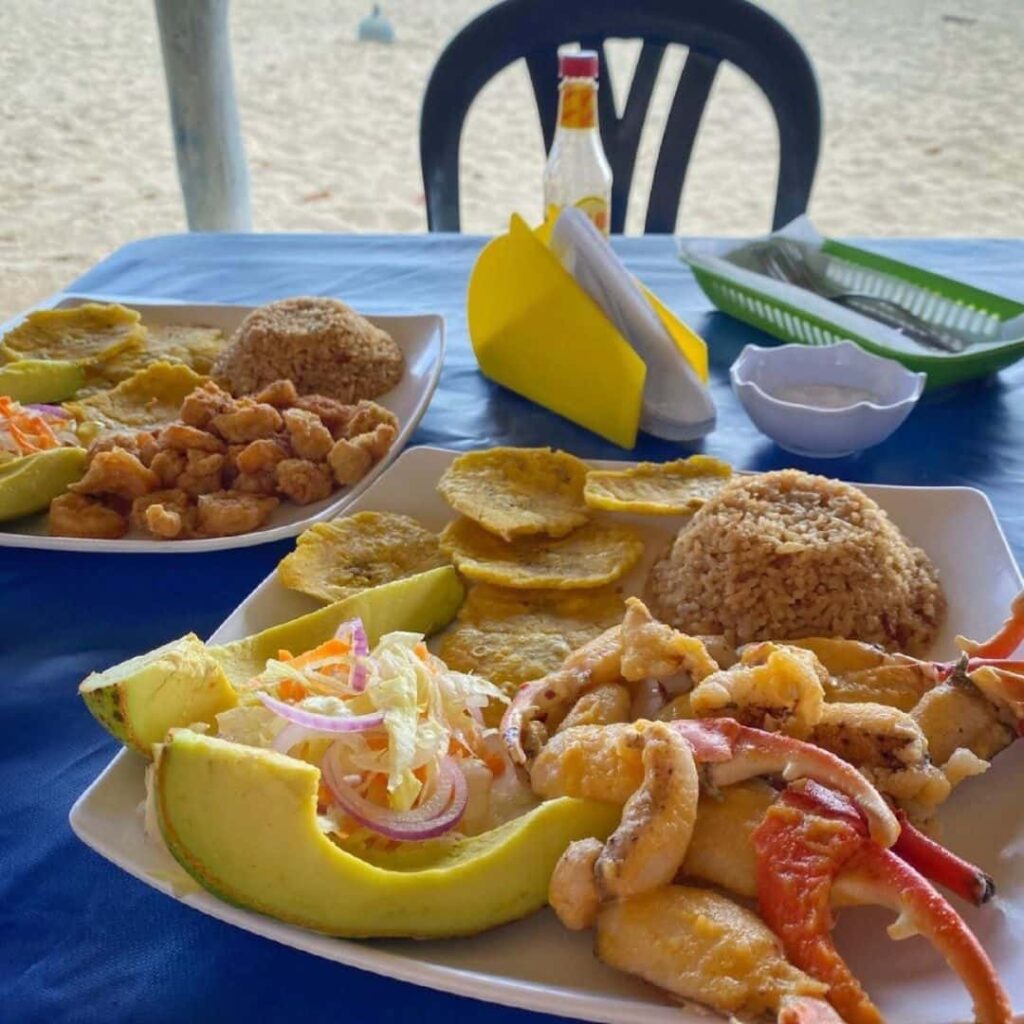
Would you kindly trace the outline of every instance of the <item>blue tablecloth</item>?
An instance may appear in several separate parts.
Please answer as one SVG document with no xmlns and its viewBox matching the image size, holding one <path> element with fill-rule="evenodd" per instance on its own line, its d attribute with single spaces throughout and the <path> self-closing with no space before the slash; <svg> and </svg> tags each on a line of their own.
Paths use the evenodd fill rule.
<svg viewBox="0 0 1024 1024">
<path fill-rule="evenodd" d="M 117 751 L 75 696 L 81 677 L 190 630 L 208 636 L 289 547 L 284 543 L 217 553 L 181 556 L 91 555 L 0 549 L 0 974 L 0 1022 L 214 1021 L 333 1020 L 372 1022 L 443 1019 L 451 1024 L 484 1019 L 519 1024 L 548 1019 L 418 989 L 300 954 L 213 921 L 143 886 L 80 845 L 66 823 L 71 804 Z M 302 293 L 337 295 L 366 312 L 440 312 L 448 319 L 449 349 L 441 385 L 413 442 L 468 448 L 496 444 L 553 444 L 590 457 L 622 457 L 621 450 L 480 378 L 466 336 L 464 301 L 468 272 L 483 240 L 457 236 L 328 236 L 190 235 L 152 239 L 128 245 L 75 282 L 69 291 L 250 305 Z M 761 334 L 713 311 L 665 237 L 616 240 L 627 265 L 708 341 L 720 424 L 704 448 L 743 468 L 764 469 L 794 464 L 857 481 L 978 486 L 990 495 L 1019 561 L 1024 549 L 1024 364 L 993 378 L 925 397 L 895 437 L 867 454 L 831 463 L 792 458 L 758 435 L 728 389 L 727 368 L 745 343 L 765 341 Z M 1017 298 L 1024 298 L 1024 240 L 890 240 L 866 243 L 885 253 Z M 678 454 L 679 447 L 644 437 L 634 455 L 655 460 Z"/>
</svg>

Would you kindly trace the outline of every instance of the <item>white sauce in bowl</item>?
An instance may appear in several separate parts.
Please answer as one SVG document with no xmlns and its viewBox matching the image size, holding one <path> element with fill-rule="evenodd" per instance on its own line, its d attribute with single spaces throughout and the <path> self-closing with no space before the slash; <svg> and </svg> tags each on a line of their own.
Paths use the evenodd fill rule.
<svg viewBox="0 0 1024 1024">
<path fill-rule="evenodd" d="M 828 384 L 786 384 L 765 389 L 771 396 L 779 400 L 817 408 L 832 409 L 847 408 L 863 401 L 879 403 L 879 395 L 860 388 Z"/>
</svg>

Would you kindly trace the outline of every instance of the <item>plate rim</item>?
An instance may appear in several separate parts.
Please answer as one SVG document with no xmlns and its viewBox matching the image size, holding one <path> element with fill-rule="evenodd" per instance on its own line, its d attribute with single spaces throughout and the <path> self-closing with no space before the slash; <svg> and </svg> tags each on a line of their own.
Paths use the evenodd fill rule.
<svg viewBox="0 0 1024 1024">
<path fill-rule="evenodd" d="M 423 390 L 418 396 L 411 415 L 401 424 L 399 433 L 387 454 L 359 481 L 327 508 L 291 523 L 230 537 L 195 539 L 167 542 L 145 538 L 127 539 L 71 538 L 8 532 L 0 523 L 0 548 L 55 550 L 70 554 L 128 554 L 191 555 L 268 544 L 295 536 L 318 521 L 338 515 L 388 469 L 405 450 L 434 397 L 442 374 L 447 347 L 447 324 L 443 313 L 428 312 L 405 314 L 369 313 L 366 317 L 371 321 L 385 319 L 429 322 L 433 328 L 426 350 L 435 354 Z M 45 303 L 22 312 L 0 327 L 2 332 L 34 310 L 57 308 L 70 301 L 116 301 L 131 307 L 181 307 L 203 309 L 254 310 L 257 306 L 234 303 L 194 303 L 178 300 L 151 302 L 128 296 L 91 295 L 82 293 L 61 293 Z"/>
</svg>

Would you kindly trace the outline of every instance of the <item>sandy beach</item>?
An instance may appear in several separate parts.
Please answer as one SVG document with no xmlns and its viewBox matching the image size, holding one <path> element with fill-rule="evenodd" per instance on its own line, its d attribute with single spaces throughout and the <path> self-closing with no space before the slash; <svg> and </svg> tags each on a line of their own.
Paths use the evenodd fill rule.
<svg viewBox="0 0 1024 1024">
<path fill-rule="evenodd" d="M 949 0 L 863 0 L 850 4 L 765 0 L 802 41 L 817 67 L 825 106 L 825 143 L 810 213 L 826 233 L 873 235 L 1024 235 L 1024 140 L 1020 112 L 1024 95 L 1019 65 L 1024 39 L 1019 0 L 979 0 L 969 5 Z M 6 316 L 60 288 L 119 245 L 142 236 L 186 230 L 174 162 L 155 18 L 150 0 L 96 0 L 60 5 L 46 0 L 7 0 L 0 42 L 0 111 L 5 151 L 0 171 L 0 315 Z M 255 229 L 262 231 L 424 231 L 426 223 L 418 161 L 418 110 L 429 71 L 448 38 L 487 5 L 479 0 L 391 0 L 383 5 L 399 36 L 394 46 L 355 43 L 355 26 L 371 5 L 363 0 L 309 0 L 295 5 L 269 0 L 233 0 L 232 21 L 235 71 L 249 164 Z M 757 89 L 733 69 L 720 73 L 700 135 L 677 226 L 686 233 L 740 234 L 764 231 L 769 224 L 776 169 L 776 138 L 770 111 Z M 535 218 L 540 209 L 541 137 L 525 67 L 515 65 L 490 83 L 471 114 L 464 137 L 462 171 L 463 228 L 474 233 L 500 230 L 513 209 Z M 637 231 L 681 54 L 673 54 L 663 69 L 641 150 L 627 230 Z M 616 94 L 624 94 L 638 46 L 617 42 L 611 50 Z"/>
</svg>

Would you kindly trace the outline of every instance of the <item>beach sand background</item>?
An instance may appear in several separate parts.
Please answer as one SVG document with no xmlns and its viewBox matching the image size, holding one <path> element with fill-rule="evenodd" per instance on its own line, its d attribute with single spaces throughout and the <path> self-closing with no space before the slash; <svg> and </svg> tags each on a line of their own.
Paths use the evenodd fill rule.
<svg viewBox="0 0 1024 1024">
<path fill-rule="evenodd" d="M 1024 235 L 1024 79 L 1019 68 L 1024 42 L 1021 0 L 855 0 L 765 0 L 764 5 L 789 25 L 810 53 L 821 82 L 825 114 L 824 150 L 809 213 L 826 233 L 870 235 Z M 0 161 L 0 315 L 8 315 L 60 288 L 119 245 L 139 237 L 184 230 L 155 18 L 150 0 L 5 0 L 0 46 L 0 118 L 5 153 Z M 371 6 L 366 0 L 234 0 L 231 13 L 235 72 L 250 171 L 254 227 L 260 231 L 425 231 L 426 222 L 418 160 L 418 110 L 429 71 L 448 38 L 488 5 L 478 0 L 392 0 L 383 4 L 398 33 L 395 46 L 355 43 L 356 25 Z M 776 170 L 776 136 L 767 103 L 743 75 L 727 68 L 718 77 L 697 145 L 677 227 L 685 233 L 745 234 L 769 227 Z M 462 177 L 463 230 L 489 233 L 503 228 L 512 209 L 534 218 L 540 213 L 541 137 L 525 67 L 515 65 L 490 83 L 471 113 L 463 140 Z M 658 143 L 682 54 L 665 61 L 641 147 L 627 232 L 639 231 Z M 613 85 L 621 103 L 639 47 L 619 42 L 612 47 Z"/>
</svg>

